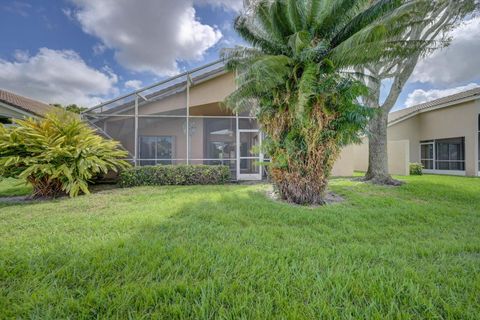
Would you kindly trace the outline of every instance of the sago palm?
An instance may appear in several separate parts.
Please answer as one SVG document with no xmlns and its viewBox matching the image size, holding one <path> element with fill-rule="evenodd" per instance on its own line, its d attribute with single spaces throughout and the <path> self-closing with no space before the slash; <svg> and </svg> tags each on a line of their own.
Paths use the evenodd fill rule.
<svg viewBox="0 0 480 320">
<path fill-rule="evenodd" d="M 414 39 L 403 41 L 398 40 L 404 29 L 418 22 L 417 14 L 425 5 L 424 1 L 385 0 L 381 1 L 361 0 L 261 0 L 254 3 L 235 20 L 235 29 L 250 46 L 224 50 L 223 55 L 228 61 L 228 68 L 236 71 L 238 89 L 227 98 L 227 105 L 238 111 L 255 106 L 256 115 L 267 138 L 263 147 L 271 159 L 270 175 L 281 197 L 288 201 L 301 204 L 323 203 L 329 175 L 342 147 L 358 140 L 371 112 L 359 103 L 359 97 L 367 94 L 366 89 L 349 75 L 351 67 L 408 54 L 422 44 Z"/>
</svg>

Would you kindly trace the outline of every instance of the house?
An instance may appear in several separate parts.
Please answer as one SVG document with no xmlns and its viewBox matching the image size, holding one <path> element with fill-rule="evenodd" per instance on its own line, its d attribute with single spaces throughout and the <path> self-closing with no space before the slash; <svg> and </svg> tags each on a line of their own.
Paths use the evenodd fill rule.
<svg viewBox="0 0 480 320">
<path fill-rule="evenodd" d="M 265 174 L 260 164 L 268 160 L 264 155 L 253 152 L 264 139 L 251 109 L 237 113 L 224 107 L 222 103 L 229 94 L 235 90 L 235 75 L 231 72 L 226 72 L 223 61 L 217 61 L 181 74 L 94 107 L 83 113 L 83 117 L 106 136 L 119 141 L 129 153 L 129 160 L 136 165 L 177 164 L 220 164 L 229 166 L 233 180 L 260 180 Z M 389 129 L 390 165 L 392 173 L 407 174 L 409 162 L 424 162 L 427 172 L 441 173 L 470 174 L 478 171 L 478 161 L 472 163 L 474 155 L 478 160 L 478 148 L 472 149 L 478 141 L 478 126 L 470 123 L 480 115 L 478 94 L 468 93 L 396 112 L 391 114 Z M 349 146 L 344 149 L 333 170 L 333 176 L 352 176 L 354 170 L 366 170 L 369 146 L 365 145 Z"/>
<path fill-rule="evenodd" d="M 0 89 L 0 123 L 9 124 L 12 119 L 19 119 L 27 117 L 41 117 L 43 116 L 54 108 L 51 106 L 42 102 L 25 97 Z"/>
<path fill-rule="evenodd" d="M 151 86 L 102 104 L 83 113 L 83 117 L 104 134 L 120 142 L 130 155 L 130 160 L 137 165 L 178 164 L 221 164 L 231 167 L 232 179 L 243 180 L 254 180 L 261 179 L 264 173 L 259 163 L 264 161 L 263 155 L 251 151 L 262 142 L 262 136 L 255 119 L 248 111 L 238 114 L 224 107 L 222 103 L 235 88 L 234 74 L 226 71 L 222 61 L 218 61 L 176 76 Z"/>
<path fill-rule="evenodd" d="M 408 163 L 423 163 L 425 173 L 443 174 L 469 176 L 480 176 L 480 87 L 467 91 L 445 97 L 440 99 L 390 113 L 388 126 L 389 160 L 390 171 L 394 173 L 403 174 Z M 368 145 L 354 146 L 355 170 L 365 171 L 368 166 Z"/>
</svg>

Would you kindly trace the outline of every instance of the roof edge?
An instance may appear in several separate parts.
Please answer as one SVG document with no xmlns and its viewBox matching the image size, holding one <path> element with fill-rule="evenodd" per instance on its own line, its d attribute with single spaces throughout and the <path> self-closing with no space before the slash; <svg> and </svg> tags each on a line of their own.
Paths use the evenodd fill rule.
<svg viewBox="0 0 480 320">
<path fill-rule="evenodd" d="M 459 99 L 445 102 L 438 105 L 435 105 L 427 108 L 412 110 L 412 112 L 392 121 L 389 121 L 388 126 L 389 127 L 399 123 L 407 120 L 421 113 L 429 112 L 435 110 L 453 106 L 463 103 L 480 99 L 480 94 L 473 94 L 473 95 Z M 416 108 L 424 104 L 420 104 L 409 108 Z M 432 101 L 427 103 L 434 103 L 435 100 Z M 439 99 L 448 98 L 446 97 L 442 98 Z"/>
</svg>

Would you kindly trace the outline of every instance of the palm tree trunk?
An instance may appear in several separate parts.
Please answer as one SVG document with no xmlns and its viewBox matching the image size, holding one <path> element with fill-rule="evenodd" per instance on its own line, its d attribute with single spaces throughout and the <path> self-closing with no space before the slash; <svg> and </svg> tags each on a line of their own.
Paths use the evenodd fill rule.
<svg viewBox="0 0 480 320">
<path fill-rule="evenodd" d="M 289 145 L 287 151 L 282 140 L 286 132 L 290 132 L 289 126 L 297 120 L 294 114 L 278 113 L 267 121 L 263 121 L 262 127 L 272 139 L 277 141 L 276 146 L 280 149 L 274 150 L 272 156 L 272 162 L 273 166 L 270 171 L 270 176 L 281 198 L 291 203 L 303 205 L 320 205 L 325 204 L 325 197 L 329 178 L 334 164 L 340 153 L 339 143 L 334 138 L 325 136 L 324 132 L 335 118 L 335 115 L 329 115 L 324 112 L 319 104 L 310 114 L 308 123 L 302 123 L 303 129 L 298 133 L 302 140 L 295 145 Z M 274 166 L 282 163 L 285 163 L 279 166 Z"/>
<path fill-rule="evenodd" d="M 313 175 L 307 175 L 301 176 L 295 172 L 288 172 L 285 170 L 274 170 L 271 171 L 271 176 L 275 186 L 281 198 L 288 202 L 303 205 L 321 205 L 325 204 L 325 195 L 328 184 L 327 175 L 320 173 Z"/>
<path fill-rule="evenodd" d="M 33 199 L 47 199 L 54 198 L 65 195 L 65 193 L 62 189 L 62 184 L 59 180 L 55 179 L 50 179 L 47 177 L 40 179 L 33 177 L 27 179 L 33 187 L 33 192 L 30 198 Z"/>
</svg>

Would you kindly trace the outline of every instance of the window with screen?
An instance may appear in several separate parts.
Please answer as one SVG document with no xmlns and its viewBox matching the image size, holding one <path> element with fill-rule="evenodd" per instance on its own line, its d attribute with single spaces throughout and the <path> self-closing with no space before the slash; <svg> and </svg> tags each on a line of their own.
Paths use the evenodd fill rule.
<svg viewBox="0 0 480 320">
<path fill-rule="evenodd" d="M 435 164 L 436 170 L 446 170 L 465 171 L 465 138 L 453 138 L 449 139 L 437 140 L 435 142 L 435 152 L 436 150 Z"/>
<path fill-rule="evenodd" d="M 421 141 L 420 144 L 420 160 L 425 170 L 440 171 L 465 171 L 465 137 L 458 137 L 460 138 L 455 138 Z M 480 130 L 479 135 L 480 137 Z"/>
</svg>

